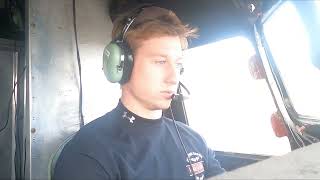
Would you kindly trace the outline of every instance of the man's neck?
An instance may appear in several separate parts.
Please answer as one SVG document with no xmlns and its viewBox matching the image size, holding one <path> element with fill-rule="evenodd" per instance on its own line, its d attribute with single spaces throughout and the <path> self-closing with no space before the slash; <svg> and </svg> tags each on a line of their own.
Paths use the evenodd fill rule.
<svg viewBox="0 0 320 180">
<path fill-rule="evenodd" d="M 124 106 L 130 111 L 141 117 L 148 119 L 159 119 L 162 115 L 162 110 L 151 110 L 145 107 L 138 101 L 132 97 L 122 95 L 121 97 L 121 101 Z"/>
</svg>

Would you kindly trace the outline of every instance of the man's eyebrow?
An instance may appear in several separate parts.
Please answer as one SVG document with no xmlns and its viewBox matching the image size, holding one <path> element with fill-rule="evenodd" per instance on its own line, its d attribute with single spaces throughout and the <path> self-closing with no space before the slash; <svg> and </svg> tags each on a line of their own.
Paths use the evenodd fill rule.
<svg viewBox="0 0 320 180">
<path fill-rule="evenodd" d="M 150 53 L 150 56 L 153 57 L 158 57 L 167 58 L 169 57 L 165 54 L 157 53 Z M 182 55 L 177 55 L 179 56 L 175 56 L 175 60 L 178 61 L 185 59 L 184 58 L 184 56 Z"/>
<path fill-rule="evenodd" d="M 160 57 L 158 56 L 163 57 L 168 57 L 166 55 L 157 53 L 151 53 L 150 56 L 155 56 Z"/>
</svg>

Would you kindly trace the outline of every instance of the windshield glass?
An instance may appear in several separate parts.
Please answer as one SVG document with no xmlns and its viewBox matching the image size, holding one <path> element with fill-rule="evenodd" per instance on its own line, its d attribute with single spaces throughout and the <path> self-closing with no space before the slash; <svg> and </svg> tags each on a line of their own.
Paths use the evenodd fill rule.
<svg viewBox="0 0 320 180">
<path fill-rule="evenodd" d="M 265 155 L 281 155 L 290 151 L 290 144 L 286 137 L 279 138 L 275 136 L 270 121 L 272 114 L 277 111 L 271 96 L 267 83 L 264 79 L 256 80 L 251 76 L 249 68 L 249 60 L 255 52 L 252 43 L 245 37 L 237 36 L 187 50 L 185 53 L 185 60 L 184 64 L 185 70 L 181 79 L 191 93 L 184 102 L 187 114 L 189 125 L 203 136 L 209 147 L 218 151 Z"/>
<path fill-rule="evenodd" d="M 267 19 L 263 26 L 264 35 L 272 56 L 281 76 L 282 80 L 292 104 L 291 105 L 299 115 L 307 116 L 320 119 L 320 70 L 319 66 L 320 58 L 320 39 L 318 35 L 320 27 L 320 12 L 320 3 L 316 1 L 286 1 Z"/>
</svg>

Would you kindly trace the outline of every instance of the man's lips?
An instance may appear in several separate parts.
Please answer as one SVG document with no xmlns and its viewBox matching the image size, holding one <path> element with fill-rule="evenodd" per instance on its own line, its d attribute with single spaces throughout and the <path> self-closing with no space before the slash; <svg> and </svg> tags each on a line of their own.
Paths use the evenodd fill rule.
<svg viewBox="0 0 320 180">
<path fill-rule="evenodd" d="M 173 94 L 175 93 L 172 91 L 161 91 L 162 96 L 166 98 L 167 99 L 171 99 Z"/>
</svg>

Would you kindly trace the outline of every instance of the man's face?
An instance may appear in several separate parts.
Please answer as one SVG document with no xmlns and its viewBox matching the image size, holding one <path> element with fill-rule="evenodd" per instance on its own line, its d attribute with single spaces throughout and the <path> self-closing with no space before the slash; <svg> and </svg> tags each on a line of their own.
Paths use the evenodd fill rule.
<svg viewBox="0 0 320 180">
<path fill-rule="evenodd" d="M 134 54 L 134 65 L 131 77 L 128 83 L 127 83 L 121 88 L 126 88 L 128 94 L 136 104 L 150 110 L 154 110 L 167 109 L 170 105 L 172 94 L 176 92 L 177 86 L 179 79 L 180 71 L 182 64 L 182 51 L 179 37 L 171 36 L 165 36 L 161 37 L 151 38 L 142 42 L 136 50 Z"/>
</svg>

